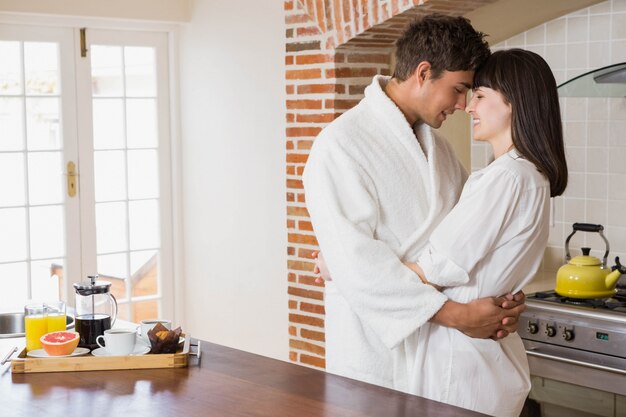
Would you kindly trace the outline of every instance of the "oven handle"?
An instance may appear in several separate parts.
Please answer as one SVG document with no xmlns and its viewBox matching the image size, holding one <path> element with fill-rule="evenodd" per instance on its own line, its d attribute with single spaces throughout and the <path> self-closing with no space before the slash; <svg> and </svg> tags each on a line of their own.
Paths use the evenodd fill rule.
<svg viewBox="0 0 626 417">
<path fill-rule="evenodd" d="M 538 352 L 535 350 L 526 350 L 526 353 L 531 356 L 535 356 L 541 358 L 548 359 L 571 364 L 582 366 L 615 373 L 622 374 L 626 375 L 626 370 L 605 366 L 577 360 L 573 359 L 565 358 L 544 353 Z"/>
</svg>

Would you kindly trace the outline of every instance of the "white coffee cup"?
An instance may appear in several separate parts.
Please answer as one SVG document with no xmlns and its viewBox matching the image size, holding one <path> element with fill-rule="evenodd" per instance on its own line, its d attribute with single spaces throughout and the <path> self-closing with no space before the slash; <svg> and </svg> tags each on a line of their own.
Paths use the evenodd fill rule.
<svg viewBox="0 0 626 417">
<path fill-rule="evenodd" d="M 105 349 L 108 354 L 114 356 L 119 356 L 128 355 L 134 352 L 136 335 L 135 331 L 128 329 L 108 329 L 110 330 L 105 330 L 104 335 L 101 335 L 96 338 L 96 342 L 100 347 Z M 104 339 L 104 346 L 101 342 L 101 338 Z"/>
<path fill-rule="evenodd" d="M 171 320 L 153 319 L 147 319 L 141 321 L 139 326 L 141 335 L 143 338 L 148 339 L 148 331 L 152 329 L 159 323 L 169 330 L 171 330 Z"/>
</svg>

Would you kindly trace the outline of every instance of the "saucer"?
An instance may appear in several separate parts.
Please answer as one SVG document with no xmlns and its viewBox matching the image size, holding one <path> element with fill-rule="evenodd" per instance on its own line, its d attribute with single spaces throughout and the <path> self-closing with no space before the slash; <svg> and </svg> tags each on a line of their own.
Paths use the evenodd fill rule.
<svg viewBox="0 0 626 417">
<path fill-rule="evenodd" d="M 80 356 L 89 353 L 89 349 L 80 347 L 77 347 L 71 354 L 67 355 L 63 355 L 51 356 L 46 353 L 44 349 L 38 349 L 27 352 L 27 356 L 31 357 L 40 358 L 58 358 L 63 357 Z"/>
<path fill-rule="evenodd" d="M 137 356 L 146 354 L 150 351 L 150 347 L 143 344 L 136 344 L 133 352 L 128 355 L 116 355 L 119 356 Z M 109 354 L 106 348 L 98 348 L 90 352 L 94 356 L 115 356 L 110 354 Z"/>
<path fill-rule="evenodd" d="M 137 347 L 137 345 L 141 345 L 150 346 L 150 342 L 149 339 L 145 338 L 144 339 L 141 335 L 137 334 L 135 343 Z"/>
</svg>

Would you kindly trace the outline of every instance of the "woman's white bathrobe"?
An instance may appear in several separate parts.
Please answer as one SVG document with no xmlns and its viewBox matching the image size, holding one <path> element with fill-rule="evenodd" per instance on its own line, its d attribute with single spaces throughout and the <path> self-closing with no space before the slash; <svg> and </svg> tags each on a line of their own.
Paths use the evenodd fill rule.
<svg viewBox="0 0 626 417">
<path fill-rule="evenodd" d="M 540 265 L 548 238 L 550 186 L 548 180 L 529 162 L 512 150 L 497 159 L 487 167 L 472 174 L 465 185 L 459 202 L 434 231 L 426 248 L 417 259 L 428 280 L 437 285 L 451 286 L 443 292 L 449 299 L 464 303 L 480 298 L 518 291 L 530 282 Z M 427 323 L 405 341 L 406 361 L 403 368 L 409 371 L 409 387 L 400 387 L 414 394 L 492 415 L 518 417 L 530 388 L 529 372 L 525 350 L 519 335 L 515 333 L 500 341 L 488 339 L 473 339 L 456 330 Z"/>
<path fill-rule="evenodd" d="M 416 275 L 402 264 L 401 259 L 414 260 L 424 248 L 433 229 L 452 208 L 458 200 L 466 175 L 448 143 L 443 138 L 436 138 L 428 126 L 421 126 L 414 132 L 402 113 L 383 91 L 388 78 L 376 76 L 359 104 L 326 127 L 315 141 L 303 175 L 307 205 L 318 241 L 334 280 L 327 283 L 325 295 L 326 367 L 329 372 L 393 388 L 394 357 L 408 336 L 425 323 L 439 310 L 447 298 L 430 286 L 422 284 Z"/>
</svg>

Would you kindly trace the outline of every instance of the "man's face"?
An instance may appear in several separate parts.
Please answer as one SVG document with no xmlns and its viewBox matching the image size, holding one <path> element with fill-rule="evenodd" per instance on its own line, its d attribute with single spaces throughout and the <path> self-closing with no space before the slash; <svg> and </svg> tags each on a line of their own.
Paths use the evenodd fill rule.
<svg viewBox="0 0 626 417">
<path fill-rule="evenodd" d="M 464 110 L 466 106 L 466 98 L 468 90 L 472 87 L 474 71 L 444 71 L 438 79 L 432 79 L 428 74 L 422 86 L 420 95 L 422 99 L 423 106 L 418 115 L 419 119 L 433 128 L 439 128 L 449 115 L 453 114 L 455 110 Z"/>
</svg>

